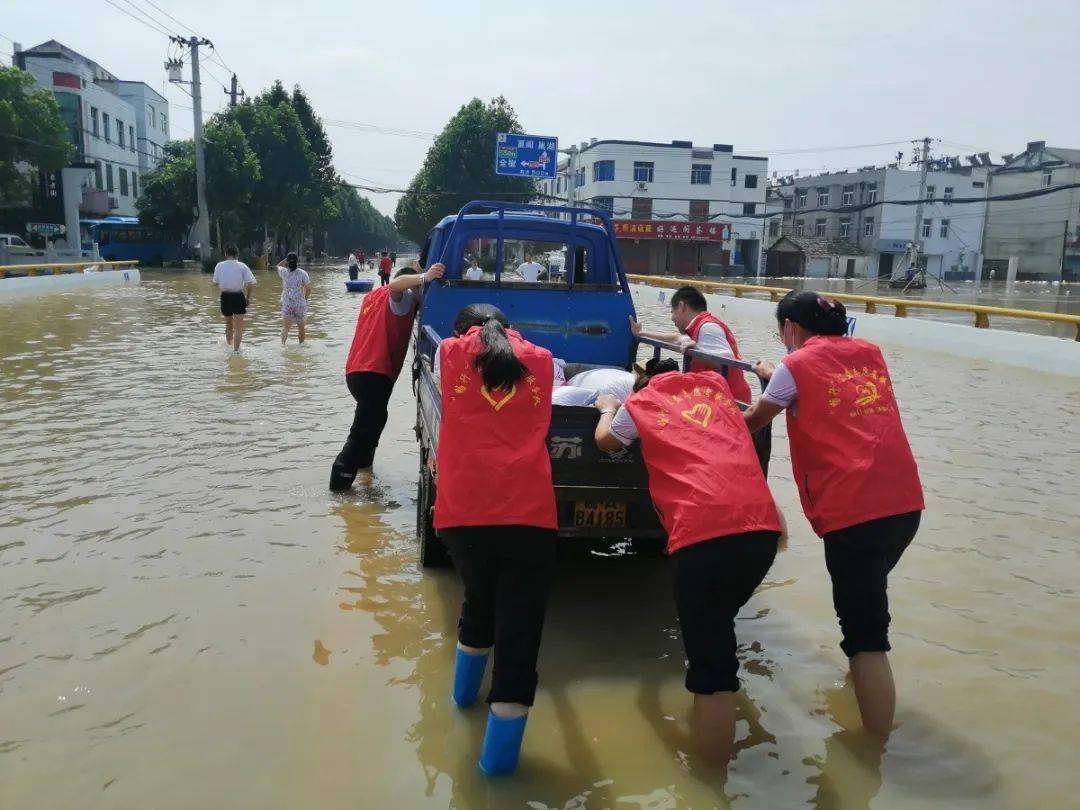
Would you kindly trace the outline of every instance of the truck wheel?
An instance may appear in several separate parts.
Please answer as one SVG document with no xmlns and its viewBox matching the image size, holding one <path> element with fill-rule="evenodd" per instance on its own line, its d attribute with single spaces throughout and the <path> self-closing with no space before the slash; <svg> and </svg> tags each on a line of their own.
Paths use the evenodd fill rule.
<svg viewBox="0 0 1080 810">
<path fill-rule="evenodd" d="M 421 568 L 436 568 L 449 566 L 452 562 L 442 539 L 437 536 L 433 524 L 433 512 L 435 500 L 435 481 L 422 453 L 417 492 L 417 533 L 419 544 Z"/>
</svg>

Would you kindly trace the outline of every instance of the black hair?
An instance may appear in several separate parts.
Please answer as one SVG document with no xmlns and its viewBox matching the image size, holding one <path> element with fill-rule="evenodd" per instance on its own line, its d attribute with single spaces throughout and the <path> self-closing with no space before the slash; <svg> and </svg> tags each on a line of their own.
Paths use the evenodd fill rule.
<svg viewBox="0 0 1080 810">
<path fill-rule="evenodd" d="M 395 278 L 405 275 L 413 275 L 417 274 L 417 270 L 411 266 L 407 266 L 398 270 L 395 274 Z"/>
<path fill-rule="evenodd" d="M 238 256 L 238 250 L 235 244 L 225 244 L 224 251 L 224 255 L 234 257 Z"/>
<path fill-rule="evenodd" d="M 638 391 L 646 387 L 651 381 L 653 377 L 663 374 L 675 372 L 679 372 L 680 368 L 676 360 L 669 358 L 662 359 L 652 358 L 646 363 L 643 374 L 636 379 L 633 386 L 633 391 Z"/>
<path fill-rule="evenodd" d="M 459 311 L 454 322 L 454 332 L 460 336 L 476 325 L 481 327 L 480 338 L 485 348 L 476 358 L 475 367 L 481 373 L 485 386 L 490 390 L 509 389 L 525 376 L 527 369 L 514 352 L 506 333 L 509 323 L 502 311 L 489 304 L 471 304 Z"/>
<path fill-rule="evenodd" d="M 693 286 L 683 286 L 676 291 L 672 296 L 670 300 L 670 305 L 673 309 L 681 303 L 686 303 L 689 308 L 696 312 L 701 312 L 706 311 L 708 307 L 706 299 L 700 290 Z"/>
<path fill-rule="evenodd" d="M 286 258 L 286 264 L 290 271 L 296 270 L 298 265 L 298 255 L 294 252 L 289 252 Z"/>
<path fill-rule="evenodd" d="M 830 300 L 815 292 L 809 291 L 796 292 L 792 291 L 779 302 L 776 313 L 777 321 L 781 328 L 787 319 L 816 335 L 842 336 L 848 333 L 848 321 L 845 307 L 838 301 Z"/>
</svg>

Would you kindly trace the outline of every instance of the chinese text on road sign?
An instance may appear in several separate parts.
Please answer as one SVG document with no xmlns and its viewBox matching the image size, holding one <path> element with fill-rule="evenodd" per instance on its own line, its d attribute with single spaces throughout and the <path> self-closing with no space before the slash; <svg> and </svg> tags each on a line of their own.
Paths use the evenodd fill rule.
<svg viewBox="0 0 1080 810">
<path fill-rule="evenodd" d="M 555 178 L 558 159 L 558 138 L 512 133 L 498 133 L 496 147 L 496 174 L 514 176 L 542 178 Z"/>
</svg>

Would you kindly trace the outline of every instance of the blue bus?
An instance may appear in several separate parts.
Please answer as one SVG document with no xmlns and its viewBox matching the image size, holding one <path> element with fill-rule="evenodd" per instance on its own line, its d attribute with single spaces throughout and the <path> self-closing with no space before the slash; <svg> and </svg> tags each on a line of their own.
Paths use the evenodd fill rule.
<svg viewBox="0 0 1080 810">
<path fill-rule="evenodd" d="M 81 240 L 84 249 L 91 249 L 94 242 L 98 244 L 102 259 L 109 261 L 136 260 L 142 265 L 161 265 L 182 261 L 185 253 L 183 242 L 172 238 L 160 227 L 140 225 L 137 217 L 119 216 L 110 216 L 102 219 L 80 219 Z"/>
</svg>

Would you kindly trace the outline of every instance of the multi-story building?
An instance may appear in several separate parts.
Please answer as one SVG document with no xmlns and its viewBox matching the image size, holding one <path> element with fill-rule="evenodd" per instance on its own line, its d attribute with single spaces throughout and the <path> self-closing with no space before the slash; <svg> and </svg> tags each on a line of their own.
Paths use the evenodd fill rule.
<svg viewBox="0 0 1080 810">
<path fill-rule="evenodd" d="M 85 216 L 134 215 L 142 177 L 160 162 L 162 145 L 168 140 L 168 101 L 143 82 L 121 80 L 95 62 L 51 39 L 43 44 L 15 53 L 15 65 L 33 75 L 38 85 L 52 91 L 69 130 L 71 143 L 76 147 L 75 161 L 94 165 L 93 176 L 84 190 L 80 212 Z"/>
<path fill-rule="evenodd" d="M 770 251 L 789 251 L 801 242 L 813 258 L 801 262 L 804 274 L 823 276 L 889 276 L 914 240 L 921 244 L 921 259 L 927 272 L 949 278 L 973 277 L 978 265 L 991 166 L 988 157 L 971 157 L 966 167 L 955 157 L 930 162 L 920 222 L 916 222 L 921 172 L 892 166 L 874 167 L 789 179 L 774 189 L 783 200 L 784 214 L 780 230 L 770 224 Z M 772 275 L 788 275 L 794 264 L 769 257 L 767 272 Z M 783 245 L 776 245 L 775 238 L 788 237 Z"/>
<path fill-rule="evenodd" d="M 565 199 L 571 182 L 576 202 L 612 211 L 624 263 L 630 273 L 679 274 L 754 275 L 757 271 L 764 225 L 767 158 L 734 154 L 732 145 L 694 146 L 691 141 L 653 142 L 593 139 L 579 147 L 575 176 L 568 178 L 569 162 L 560 162 L 558 178 L 541 182 L 538 189 L 544 194 Z"/>
<path fill-rule="evenodd" d="M 984 242 L 984 274 L 994 273 L 996 278 L 1005 278 L 1010 256 L 1018 258 L 1017 277 L 1021 279 L 1080 280 L 1080 189 L 1072 188 L 1018 200 L 994 200 L 989 203 Z M 1062 185 L 1080 183 L 1080 150 L 1045 146 L 1045 141 L 1028 142 L 1025 152 L 1009 159 L 991 175 L 991 195 L 996 197 L 1011 194 L 1036 192 Z"/>
</svg>

